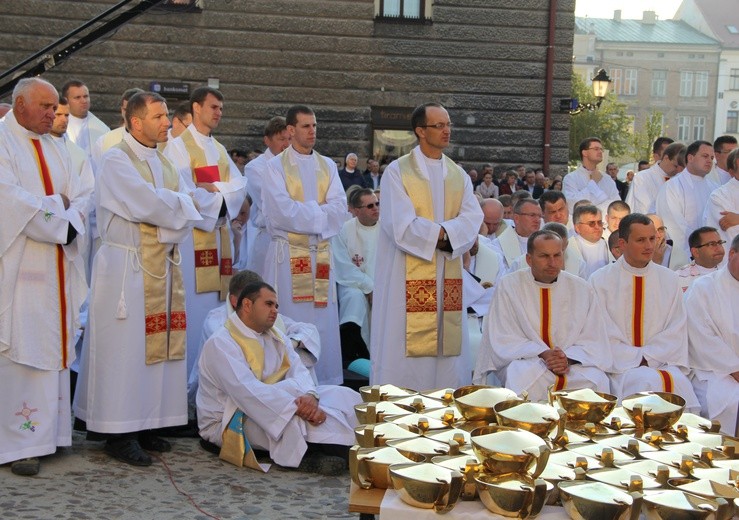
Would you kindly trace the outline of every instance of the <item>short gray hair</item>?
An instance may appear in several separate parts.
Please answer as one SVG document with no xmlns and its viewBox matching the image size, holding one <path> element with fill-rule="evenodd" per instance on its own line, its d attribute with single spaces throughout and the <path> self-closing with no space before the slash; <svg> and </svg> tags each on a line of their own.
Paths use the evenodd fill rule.
<svg viewBox="0 0 739 520">
<path fill-rule="evenodd" d="M 47 81 L 37 77 L 33 77 L 31 78 L 24 78 L 19 81 L 14 88 L 12 94 L 13 107 L 15 108 L 15 105 L 17 98 L 22 97 L 27 98 L 32 88 L 38 85 L 47 85 L 56 91 L 56 89 L 52 84 Z"/>
</svg>

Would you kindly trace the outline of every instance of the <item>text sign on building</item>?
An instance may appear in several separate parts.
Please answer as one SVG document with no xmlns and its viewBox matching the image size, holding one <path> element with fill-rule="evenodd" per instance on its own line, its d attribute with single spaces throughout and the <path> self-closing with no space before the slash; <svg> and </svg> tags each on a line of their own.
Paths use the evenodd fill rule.
<svg viewBox="0 0 739 520">
<path fill-rule="evenodd" d="M 190 95 L 190 86 L 186 83 L 152 81 L 149 86 L 150 90 L 163 96 L 163 97 L 181 99 L 188 99 Z"/>
<path fill-rule="evenodd" d="M 411 130 L 411 116 L 414 108 L 400 107 L 371 107 L 371 121 L 374 128 Z"/>
</svg>

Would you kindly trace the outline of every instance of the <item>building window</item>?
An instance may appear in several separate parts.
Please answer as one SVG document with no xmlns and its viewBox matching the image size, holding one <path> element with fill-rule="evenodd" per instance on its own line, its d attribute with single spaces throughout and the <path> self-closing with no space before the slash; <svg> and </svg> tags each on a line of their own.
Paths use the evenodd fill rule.
<svg viewBox="0 0 739 520">
<path fill-rule="evenodd" d="M 376 0 L 376 19 L 384 21 L 395 21 L 403 23 L 430 23 L 430 13 L 426 12 L 426 0 Z"/>
<path fill-rule="evenodd" d="M 623 91 L 624 95 L 637 95 L 637 69 L 625 69 L 624 74 L 624 78 Z"/>
<path fill-rule="evenodd" d="M 731 69 L 730 72 L 729 85 L 729 89 L 732 90 L 739 90 L 739 69 Z"/>
<path fill-rule="evenodd" d="M 734 134 L 739 133 L 739 111 L 732 110 L 727 112 L 726 129 L 726 133 L 730 133 Z"/>
<path fill-rule="evenodd" d="M 679 95 L 682 97 L 692 97 L 693 83 L 693 71 L 681 71 L 680 76 L 680 91 Z"/>
<path fill-rule="evenodd" d="M 612 81 L 612 90 L 614 94 L 618 95 L 622 93 L 622 86 L 623 70 L 619 68 L 609 70 Z"/>
<path fill-rule="evenodd" d="M 652 77 L 652 84 L 651 93 L 652 97 L 665 97 L 666 93 L 667 71 L 663 70 L 654 70 Z"/>
<path fill-rule="evenodd" d="M 704 140 L 706 118 L 703 116 L 694 116 L 693 119 L 693 140 Z"/>
<path fill-rule="evenodd" d="M 418 143 L 414 132 L 409 130 L 413 107 L 371 107 L 372 138 L 372 157 L 382 164 L 386 164 L 410 152 Z"/>
<path fill-rule="evenodd" d="M 708 71 L 698 71 L 694 73 L 695 84 L 694 97 L 708 97 Z"/>
<path fill-rule="evenodd" d="M 678 135 L 677 139 L 680 141 L 687 141 L 691 138 L 689 136 L 690 134 L 690 116 L 678 116 Z"/>
</svg>

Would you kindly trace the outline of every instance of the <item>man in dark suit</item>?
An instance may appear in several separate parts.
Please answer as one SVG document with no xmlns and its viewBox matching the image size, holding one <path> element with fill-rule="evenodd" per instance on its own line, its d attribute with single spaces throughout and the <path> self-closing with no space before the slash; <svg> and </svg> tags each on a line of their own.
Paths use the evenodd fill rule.
<svg viewBox="0 0 739 520">
<path fill-rule="evenodd" d="M 538 199 L 544 191 L 543 187 L 536 184 L 535 179 L 535 171 L 531 169 L 526 172 L 524 179 L 524 185 L 522 189 L 528 191 L 533 199 Z"/>
<path fill-rule="evenodd" d="M 609 175 L 613 179 L 615 183 L 621 200 L 624 201 L 628 192 L 629 186 L 626 182 L 620 181 L 617 177 L 619 169 L 616 163 L 611 162 L 606 165 L 606 171 Z"/>
</svg>

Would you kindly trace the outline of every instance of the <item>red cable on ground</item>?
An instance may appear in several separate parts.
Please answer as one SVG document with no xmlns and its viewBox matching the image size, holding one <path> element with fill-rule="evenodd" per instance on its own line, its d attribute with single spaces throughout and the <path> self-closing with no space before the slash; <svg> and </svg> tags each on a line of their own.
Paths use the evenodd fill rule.
<svg viewBox="0 0 739 520">
<path fill-rule="evenodd" d="M 176 491 L 186 497 L 191 504 L 200 512 L 210 518 L 217 520 L 222 520 L 218 517 L 210 514 L 202 509 L 195 501 L 192 496 L 185 492 L 180 489 L 173 478 L 173 474 L 171 470 L 166 462 L 163 457 L 155 454 L 151 454 L 162 463 L 166 470 L 169 478 L 172 484 Z"/>
</svg>

